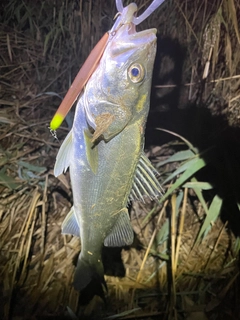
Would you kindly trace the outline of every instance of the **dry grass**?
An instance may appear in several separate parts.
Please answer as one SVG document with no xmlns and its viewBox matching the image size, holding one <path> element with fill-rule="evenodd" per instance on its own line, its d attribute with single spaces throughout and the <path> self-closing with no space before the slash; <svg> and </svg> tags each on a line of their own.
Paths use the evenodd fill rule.
<svg viewBox="0 0 240 320">
<path fill-rule="evenodd" d="M 106 305 L 96 297 L 86 306 L 78 306 L 84 297 L 75 292 L 71 285 L 74 268 L 73 261 L 81 248 L 78 239 L 61 235 L 61 224 L 73 202 L 68 174 L 58 180 L 51 173 L 60 142 L 53 137 L 48 128 L 50 120 L 60 102 L 58 95 L 64 95 L 82 63 L 95 43 L 111 27 L 115 9 L 114 0 L 107 3 L 100 1 L 34 1 L 12 1 L 1 3 L 0 30 L 0 247 L 0 306 L 1 319 L 43 319 L 48 317 L 59 318 L 71 315 L 71 310 L 82 318 L 106 317 L 130 319 L 236 319 L 240 318 L 239 303 L 239 238 L 235 238 L 227 222 L 222 222 L 219 218 L 213 221 L 201 241 L 195 242 L 203 224 L 206 210 L 210 210 L 213 197 L 205 193 L 199 195 L 190 187 L 178 188 L 165 200 L 164 204 L 134 203 L 131 212 L 133 227 L 139 240 L 130 249 L 122 251 L 121 256 L 126 272 L 125 277 L 106 276 L 109 292 Z M 228 125 L 239 128 L 239 117 L 240 45 L 239 24 L 240 4 L 233 0 L 214 1 L 166 0 L 162 7 L 149 18 L 140 28 L 156 27 L 162 37 L 174 39 L 186 49 L 181 81 L 163 77 L 171 71 L 173 57 L 164 57 L 159 69 L 158 95 L 180 86 L 180 108 L 192 102 L 209 110 L 212 116 L 219 115 L 226 117 Z M 157 163 L 166 159 L 175 152 L 176 141 L 161 146 L 149 146 L 148 155 Z M 179 164 L 174 162 L 161 167 L 162 179 L 166 178 Z M 61 141 L 69 130 L 66 126 L 56 133 Z M 141 5 L 148 5 L 149 1 L 136 1 Z M 167 187 L 171 188 L 176 180 L 172 180 Z M 199 198 L 207 195 L 205 203 Z"/>
</svg>

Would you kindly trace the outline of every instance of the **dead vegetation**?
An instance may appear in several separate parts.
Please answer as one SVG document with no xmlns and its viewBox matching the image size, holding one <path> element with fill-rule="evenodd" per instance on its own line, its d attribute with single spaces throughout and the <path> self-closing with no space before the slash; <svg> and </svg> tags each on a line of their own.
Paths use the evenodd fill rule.
<svg viewBox="0 0 240 320">
<path fill-rule="evenodd" d="M 174 136 L 166 143 L 156 142 L 157 132 L 154 142 L 147 145 L 147 152 L 160 172 L 166 193 L 160 203 L 134 203 L 131 212 L 132 223 L 138 239 L 133 246 L 122 251 L 121 256 L 125 269 L 125 277 L 115 277 L 122 273 L 111 269 L 106 277 L 109 290 L 106 306 L 97 296 L 86 305 L 78 306 L 85 297 L 74 291 L 71 285 L 74 268 L 73 262 L 80 250 L 79 239 L 61 235 L 61 224 L 71 206 L 72 200 L 68 174 L 56 180 L 52 171 L 58 149 L 69 128 L 67 122 L 57 133 L 57 139 L 48 129 L 50 120 L 80 67 L 94 45 L 112 25 L 112 20 L 116 12 L 114 1 L 11 1 L 1 2 L 0 29 L 0 254 L 0 310 L 2 319 L 44 319 L 50 317 L 88 318 L 161 319 L 239 319 L 239 235 L 235 220 L 230 222 L 230 217 L 239 212 L 239 167 L 240 67 L 240 37 L 239 26 L 240 6 L 237 0 L 193 1 L 168 0 L 139 28 L 156 27 L 165 47 L 159 47 L 159 61 L 156 65 L 156 75 L 153 106 L 163 118 L 161 106 L 171 104 L 164 98 L 175 94 L 175 108 L 188 115 L 197 110 L 192 119 L 185 122 L 192 137 L 182 143 L 182 137 Z M 176 70 L 178 52 L 173 55 L 167 48 L 168 43 L 184 50 L 181 68 Z M 149 1 L 139 1 L 138 6 L 148 5 Z M 208 118 L 201 118 L 203 110 L 207 112 Z M 199 136 L 208 137 L 203 142 L 198 140 Z M 174 78 L 176 71 L 181 72 L 181 76 Z M 226 214 L 220 220 L 220 212 Z M 209 156 L 207 149 L 214 150 Z M 169 114 L 176 112 L 170 109 Z"/>
</svg>

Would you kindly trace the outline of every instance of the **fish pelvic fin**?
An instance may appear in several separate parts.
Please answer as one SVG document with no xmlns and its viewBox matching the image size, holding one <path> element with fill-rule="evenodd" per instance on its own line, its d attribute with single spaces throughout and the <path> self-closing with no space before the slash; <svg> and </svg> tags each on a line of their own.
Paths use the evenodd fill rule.
<svg viewBox="0 0 240 320">
<path fill-rule="evenodd" d="M 101 288 L 106 291 L 107 291 L 107 285 L 104 278 L 104 270 L 103 265 L 101 260 L 99 259 L 94 262 L 91 262 L 84 259 L 80 253 L 74 277 L 73 285 L 76 291 L 81 291 L 85 288 L 90 284 L 90 282 L 94 281 L 101 285 Z"/>
<path fill-rule="evenodd" d="M 85 142 L 87 159 L 93 173 L 96 174 L 98 169 L 98 148 L 97 144 L 96 147 L 92 141 L 91 142 L 92 136 L 86 129 L 84 132 L 84 140 Z"/>
</svg>

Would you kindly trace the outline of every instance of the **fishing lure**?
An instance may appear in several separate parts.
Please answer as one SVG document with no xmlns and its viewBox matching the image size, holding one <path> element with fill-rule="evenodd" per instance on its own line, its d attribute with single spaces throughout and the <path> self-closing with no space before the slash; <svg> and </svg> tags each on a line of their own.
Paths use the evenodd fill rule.
<svg viewBox="0 0 240 320">
<path fill-rule="evenodd" d="M 67 114 L 78 97 L 82 90 L 84 86 L 96 68 L 106 47 L 109 36 L 106 32 L 103 37 L 99 41 L 91 52 L 90 54 L 79 71 L 67 93 L 50 123 L 50 129 L 55 130 L 59 128 Z"/>
</svg>

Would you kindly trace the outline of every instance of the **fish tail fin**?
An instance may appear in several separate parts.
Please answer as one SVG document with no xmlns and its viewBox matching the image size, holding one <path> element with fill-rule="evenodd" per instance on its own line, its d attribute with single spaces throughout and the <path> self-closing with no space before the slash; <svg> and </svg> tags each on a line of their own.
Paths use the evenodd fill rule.
<svg viewBox="0 0 240 320">
<path fill-rule="evenodd" d="M 99 260 L 95 262 L 91 262 L 87 261 L 81 257 L 81 254 L 80 254 L 77 265 L 74 277 L 73 285 L 74 287 L 77 291 L 81 291 L 93 281 L 97 282 L 97 283 L 101 284 L 101 288 L 103 285 L 104 287 L 107 292 L 107 286 L 104 277 L 104 270 L 102 262 Z"/>
</svg>

